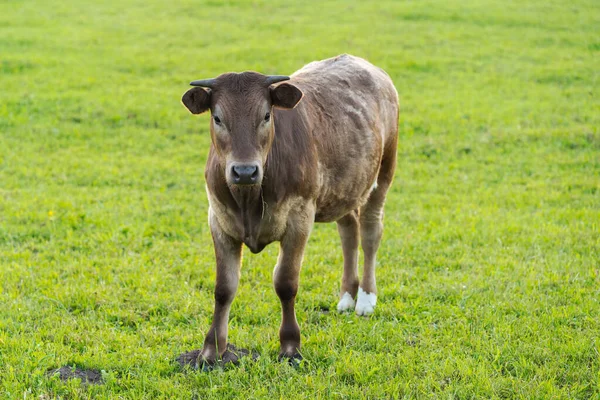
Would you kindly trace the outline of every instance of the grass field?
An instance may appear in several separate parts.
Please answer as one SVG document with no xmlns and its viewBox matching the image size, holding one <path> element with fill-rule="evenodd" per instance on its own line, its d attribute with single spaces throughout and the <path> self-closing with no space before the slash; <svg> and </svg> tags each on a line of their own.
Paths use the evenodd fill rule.
<svg viewBox="0 0 600 400">
<path fill-rule="evenodd" d="M 58 2 L 5 0 L 0 5 L 0 399 L 86 398 L 286 398 L 600 398 L 600 6 L 596 0 L 550 1 L 300 1 L 161 2 L 152 0 L 85 2 L 70 0 Z M 378 262 L 379 303 L 371 318 L 335 313 L 343 260 L 335 223 L 315 227 L 304 260 L 297 306 L 305 360 L 299 370 L 277 362 L 280 307 L 270 280 L 278 249 L 273 244 L 257 257 L 246 251 L 240 288 L 232 309 L 230 342 L 260 352 L 261 358 L 232 369 L 198 372 L 181 371 L 174 360 L 180 353 L 200 347 L 211 319 L 215 271 L 207 215 L 203 170 L 210 141 L 207 115 L 192 117 L 179 102 L 189 80 L 212 77 L 226 71 L 256 70 L 269 74 L 289 74 L 310 61 L 346 52 L 362 56 L 389 72 L 401 96 L 399 159 L 395 181 L 386 205 L 386 225 Z M 65 365 L 102 370 L 105 384 L 93 386 L 46 376 L 47 370 Z"/>
</svg>

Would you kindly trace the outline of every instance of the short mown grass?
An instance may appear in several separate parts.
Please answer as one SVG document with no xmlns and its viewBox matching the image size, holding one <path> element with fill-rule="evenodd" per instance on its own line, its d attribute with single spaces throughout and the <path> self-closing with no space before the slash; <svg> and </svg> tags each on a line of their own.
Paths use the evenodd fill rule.
<svg viewBox="0 0 600 400">
<path fill-rule="evenodd" d="M 7 0 L 0 4 L 0 398 L 352 398 L 600 398 L 600 275 L 600 10 L 596 1 L 335 1 L 317 2 L 251 1 L 165 2 L 154 1 L 56 2 Z M 305 360 L 298 370 L 277 362 L 280 309 L 270 280 L 278 246 L 244 258 L 241 285 L 231 313 L 230 341 L 259 352 L 262 358 L 235 368 L 204 373 L 180 370 L 174 359 L 181 353 L 200 347 L 211 318 L 215 277 L 212 244 L 207 225 L 203 170 L 210 141 L 207 116 L 193 117 L 178 103 L 190 80 L 215 76 L 226 71 L 256 70 L 270 74 L 289 74 L 307 62 L 346 52 L 362 56 L 388 71 L 401 96 L 399 159 L 395 182 L 386 203 L 385 232 L 378 259 L 379 302 L 374 317 L 335 313 L 343 260 L 334 223 L 315 227 L 304 261 L 297 307 Z M 63 366 L 102 370 L 104 385 L 86 385 L 77 380 L 63 382 L 45 372 Z"/>
</svg>

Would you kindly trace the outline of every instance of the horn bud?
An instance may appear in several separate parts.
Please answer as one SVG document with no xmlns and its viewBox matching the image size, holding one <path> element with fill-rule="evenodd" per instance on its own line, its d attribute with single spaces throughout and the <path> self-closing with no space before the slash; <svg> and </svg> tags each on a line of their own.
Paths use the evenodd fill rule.
<svg viewBox="0 0 600 400">
<path fill-rule="evenodd" d="M 197 80 L 190 82 L 191 87 L 192 86 L 196 86 L 210 88 L 214 87 L 214 86 L 216 83 L 216 79 L 213 78 L 211 79 Z"/>
<path fill-rule="evenodd" d="M 289 76 L 273 75 L 267 77 L 267 84 L 270 85 L 283 81 L 289 80 L 290 78 Z"/>
</svg>

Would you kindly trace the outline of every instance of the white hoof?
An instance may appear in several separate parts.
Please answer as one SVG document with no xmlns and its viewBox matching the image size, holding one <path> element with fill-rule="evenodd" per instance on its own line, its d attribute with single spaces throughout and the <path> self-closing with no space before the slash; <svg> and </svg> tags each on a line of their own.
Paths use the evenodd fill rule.
<svg viewBox="0 0 600 400">
<path fill-rule="evenodd" d="M 355 307 L 355 302 L 350 293 L 346 292 L 345 292 L 339 302 L 337 306 L 338 313 L 339 312 L 343 312 L 349 310 L 353 310 Z"/>
<path fill-rule="evenodd" d="M 377 299 L 377 295 L 374 293 L 368 293 L 362 290 L 359 286 L 355 311 L 358 316 L 364 316 L 373 314 Z"/>
</svg>

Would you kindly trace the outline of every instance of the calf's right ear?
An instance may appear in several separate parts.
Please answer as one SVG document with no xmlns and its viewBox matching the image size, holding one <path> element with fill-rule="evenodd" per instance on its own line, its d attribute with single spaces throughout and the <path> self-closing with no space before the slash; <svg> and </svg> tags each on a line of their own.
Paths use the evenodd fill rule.
<svg viewBox="0 0 600 400">
<path fill-rule="evenodd" d="M 182 102 L 187 109 L 193 114 L 200 114 L 204 112 L 209 109 L 210 105 L 210 97 L 211 95 L 210 90 L 200 87 L 194 87 L 186 92 L 182 97 Z"/>
</svg>

